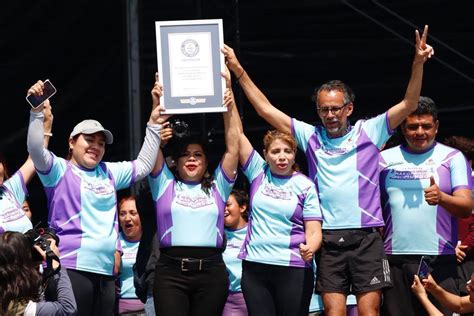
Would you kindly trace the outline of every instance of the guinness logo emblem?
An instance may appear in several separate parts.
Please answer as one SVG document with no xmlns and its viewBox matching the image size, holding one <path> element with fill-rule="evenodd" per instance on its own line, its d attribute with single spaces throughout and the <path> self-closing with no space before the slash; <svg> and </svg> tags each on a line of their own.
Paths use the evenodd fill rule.
<svg viewBox="0 0 474 316">
<path fill-rule="evenodd" d="M 186 39 L 181 45 L 181 50 L 184 56 L 185 55 L 187 57 L 195 57 L 199 52 L 199 46 L 198 42 L 192 39 Z"/>
</svg>

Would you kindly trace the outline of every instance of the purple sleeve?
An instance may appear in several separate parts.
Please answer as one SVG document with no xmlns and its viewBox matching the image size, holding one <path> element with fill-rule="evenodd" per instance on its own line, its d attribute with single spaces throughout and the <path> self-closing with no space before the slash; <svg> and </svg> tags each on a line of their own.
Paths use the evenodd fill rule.
<svg viewBox="0 0 474 316">
<path fill-rule="evenodd" d="M 77 314 L 77 308 L 70 280 L 65 268 L 61 268 L 60 273 L 53 276 L 55 285 L 56 285 L 57 301 L 53 301 L 41 302 L 37 303 L 36 314 L 39 316 L 54 315 L 58 316 L 75 315 Z"/>
</svg>

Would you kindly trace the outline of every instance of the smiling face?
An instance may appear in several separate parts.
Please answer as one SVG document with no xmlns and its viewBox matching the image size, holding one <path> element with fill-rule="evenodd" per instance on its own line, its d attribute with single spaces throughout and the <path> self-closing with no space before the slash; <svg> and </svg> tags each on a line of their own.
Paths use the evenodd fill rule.
<svg viewBox="0 0 474 316">
<path fill-rule="evenodd" d="M 241 228 L 245 226 L 246 222 L 242 215 L 245 211 L 247 207 L 246 205 L 240 206 L 235 198 L 234 194 L 231 194 L 228 199 L 226 205 L 224 215 L 224 225 L 228 228 L 232 230 L 236 230 Z"/>
<path fill-rule="evenodd" d="M 76 138 L 71 138 L 69 141 L 69 146 L 72 151 L 71 162 L 75 164 L 86 168 L 91 169 L 95 168 L 102 159 L 104 155 L 105 151 L 105 137 L 102 132 L 98 132 L 93 134 L 81 134 Z"/>
<path fill-rule="evenodd" d="M 177 163 L 177 170 L 179 175 L 181 179 L 185 181 L 196 182 L 201 182 L 207 169 L 207 165 L 208 165 L 206 156 L 202 147 L 200 144 L 189 144 L 179 157 Z"/>
<path fill-rule="evenodd" d="M 350 102 L 345 104 L 344 98 L 344 94 L 342 91 L 334 90 L 326 91 L 320 91 L 317 104 L 318 104 L 317 110 L 320 118 L 330 137 L 336 137 L 343 136 L 346 132 L 348 125 L 348 117 L 352 114 L 353 108 L 353 104 Z"/>
<path fill-rule="evenodd" d="M 434 120 L 433 116 L 429 114 L 422 114 L 420 115 L 412 115 L 408 116 L 406 120 L 402 124 L 401 129 L 404 136 L 407 142 L 408 148 L 409 149 L 414 152 L 422 152 L 429 148 L 433 143 L 439 127 L 439 122 Z"/>
<path fill-rule="evenodd" d="M 119 206 L 119 220 L 121 228 L 124 234 L 128 240 L 133 241 L 139 241 L 141 237 L 142 233 L 142 228 L 139 214 L 137 210 L 136 203 L 134 199 L 125 199 L 127 200 L 122 200 Z"/>
<path fill-rule="evenodd" d="M 270 143 L 264 151 L 265 160 L 269 165 L 271 172 L 278 175 L 287 176 L 291 175 L 294 171 L 293 166 L 295 162 L 295 157 L 296 153 L 289 143 L 280 138 L 276 138 Z"/>
</svg>

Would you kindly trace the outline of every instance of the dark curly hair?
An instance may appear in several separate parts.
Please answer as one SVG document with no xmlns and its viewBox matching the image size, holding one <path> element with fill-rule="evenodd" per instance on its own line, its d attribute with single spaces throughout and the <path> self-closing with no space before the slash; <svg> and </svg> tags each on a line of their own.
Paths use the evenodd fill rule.
<svg viewBox="0 0 474 316">
<path fill-rule="evenodd" d="M 247 193 L 248 192 L 242 191 L 244 190 L 233 189 L 230 194 L 230 195 L 234 196 L 234 197 L 236 201 L 240 208 L 241 207 L 246 206 L 246 210 L 240 215 L 246 220 L 244 221 L 248 221 L 249 212 L 248 208 L 249 202 L 249 197 Z"/>
<path fill-rule="evenodd" d="M 200 145 L 207 160 L 208 154 L 207 144 L 199 139 L 192 137 L 188 137 L 182 139 L 176 143 L 173 149 L 172 157 L 176 164 L 176 166 L 179 159 L 187 149 L 188 146 L 194 144 Z M 213 175 L 206 170 L 202 179 L 201 180 L 201 188 L 208 196 L 210 193 L 210 189 L 214 186 L 213 181 L 214 180 Z M 181 181 L 182 180 L 175 166 L 172 171 L 173 171 L 176 180 Z"/>
<path fill-rule="evenodd" d="M 438 113 L 437 108 L 435 103 L 431 98 L 424 96 L 420 96 L 417 109 L 409 115 L 426 115 L 424 114 L 430 115 L 433 117 L 433 121 L 437 121 L 438 117 Z"/>
<path fill-rule="evenodd" d="M 40 300 L 40 291 L 42 284 L 42 277 L 37 268 L 39 262 L 34 262 L 32 254 L 32 247 L 27 238 L 22 234 L 18 232 L 8 232 L 0 234 L 0 303 L 0 314 L 6 314 L 9 304 L 18 302 L 26 304 L 29 300 L 36 301 Z"/>
<path fill-rule="evenodd" d="M 461 136 L 449 136 L 444 140 L 444 144 L 451 147 L 455 148 L 459 150 L 465 155 L 468 160 L 474 161 L 474 139 Z"/>
</svg>

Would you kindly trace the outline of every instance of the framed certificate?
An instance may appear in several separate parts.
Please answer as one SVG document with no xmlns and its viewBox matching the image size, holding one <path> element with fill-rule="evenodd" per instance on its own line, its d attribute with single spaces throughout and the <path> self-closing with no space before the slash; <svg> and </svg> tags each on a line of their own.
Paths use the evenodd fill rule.
<svg viewBox="0 0 474 316">
<path fill-rule="evenodd" d="M 223 45 L 223 35 L 222 20 L 216 19 L 214 20 L 192 20 L 155 22 L 156 30 L 157 55 L 158 69 L 163 87 L 164 93 L 160 100 L 161 104 L 166 108 L 165 114 L 201 113 L 210 112 L 223 112 L 227 110 L 223 105 L 223 100 L 225 89 L 225 80 L 221 75 L 225 68 L 224 57 L 220 50 Z"/>
</svg>

